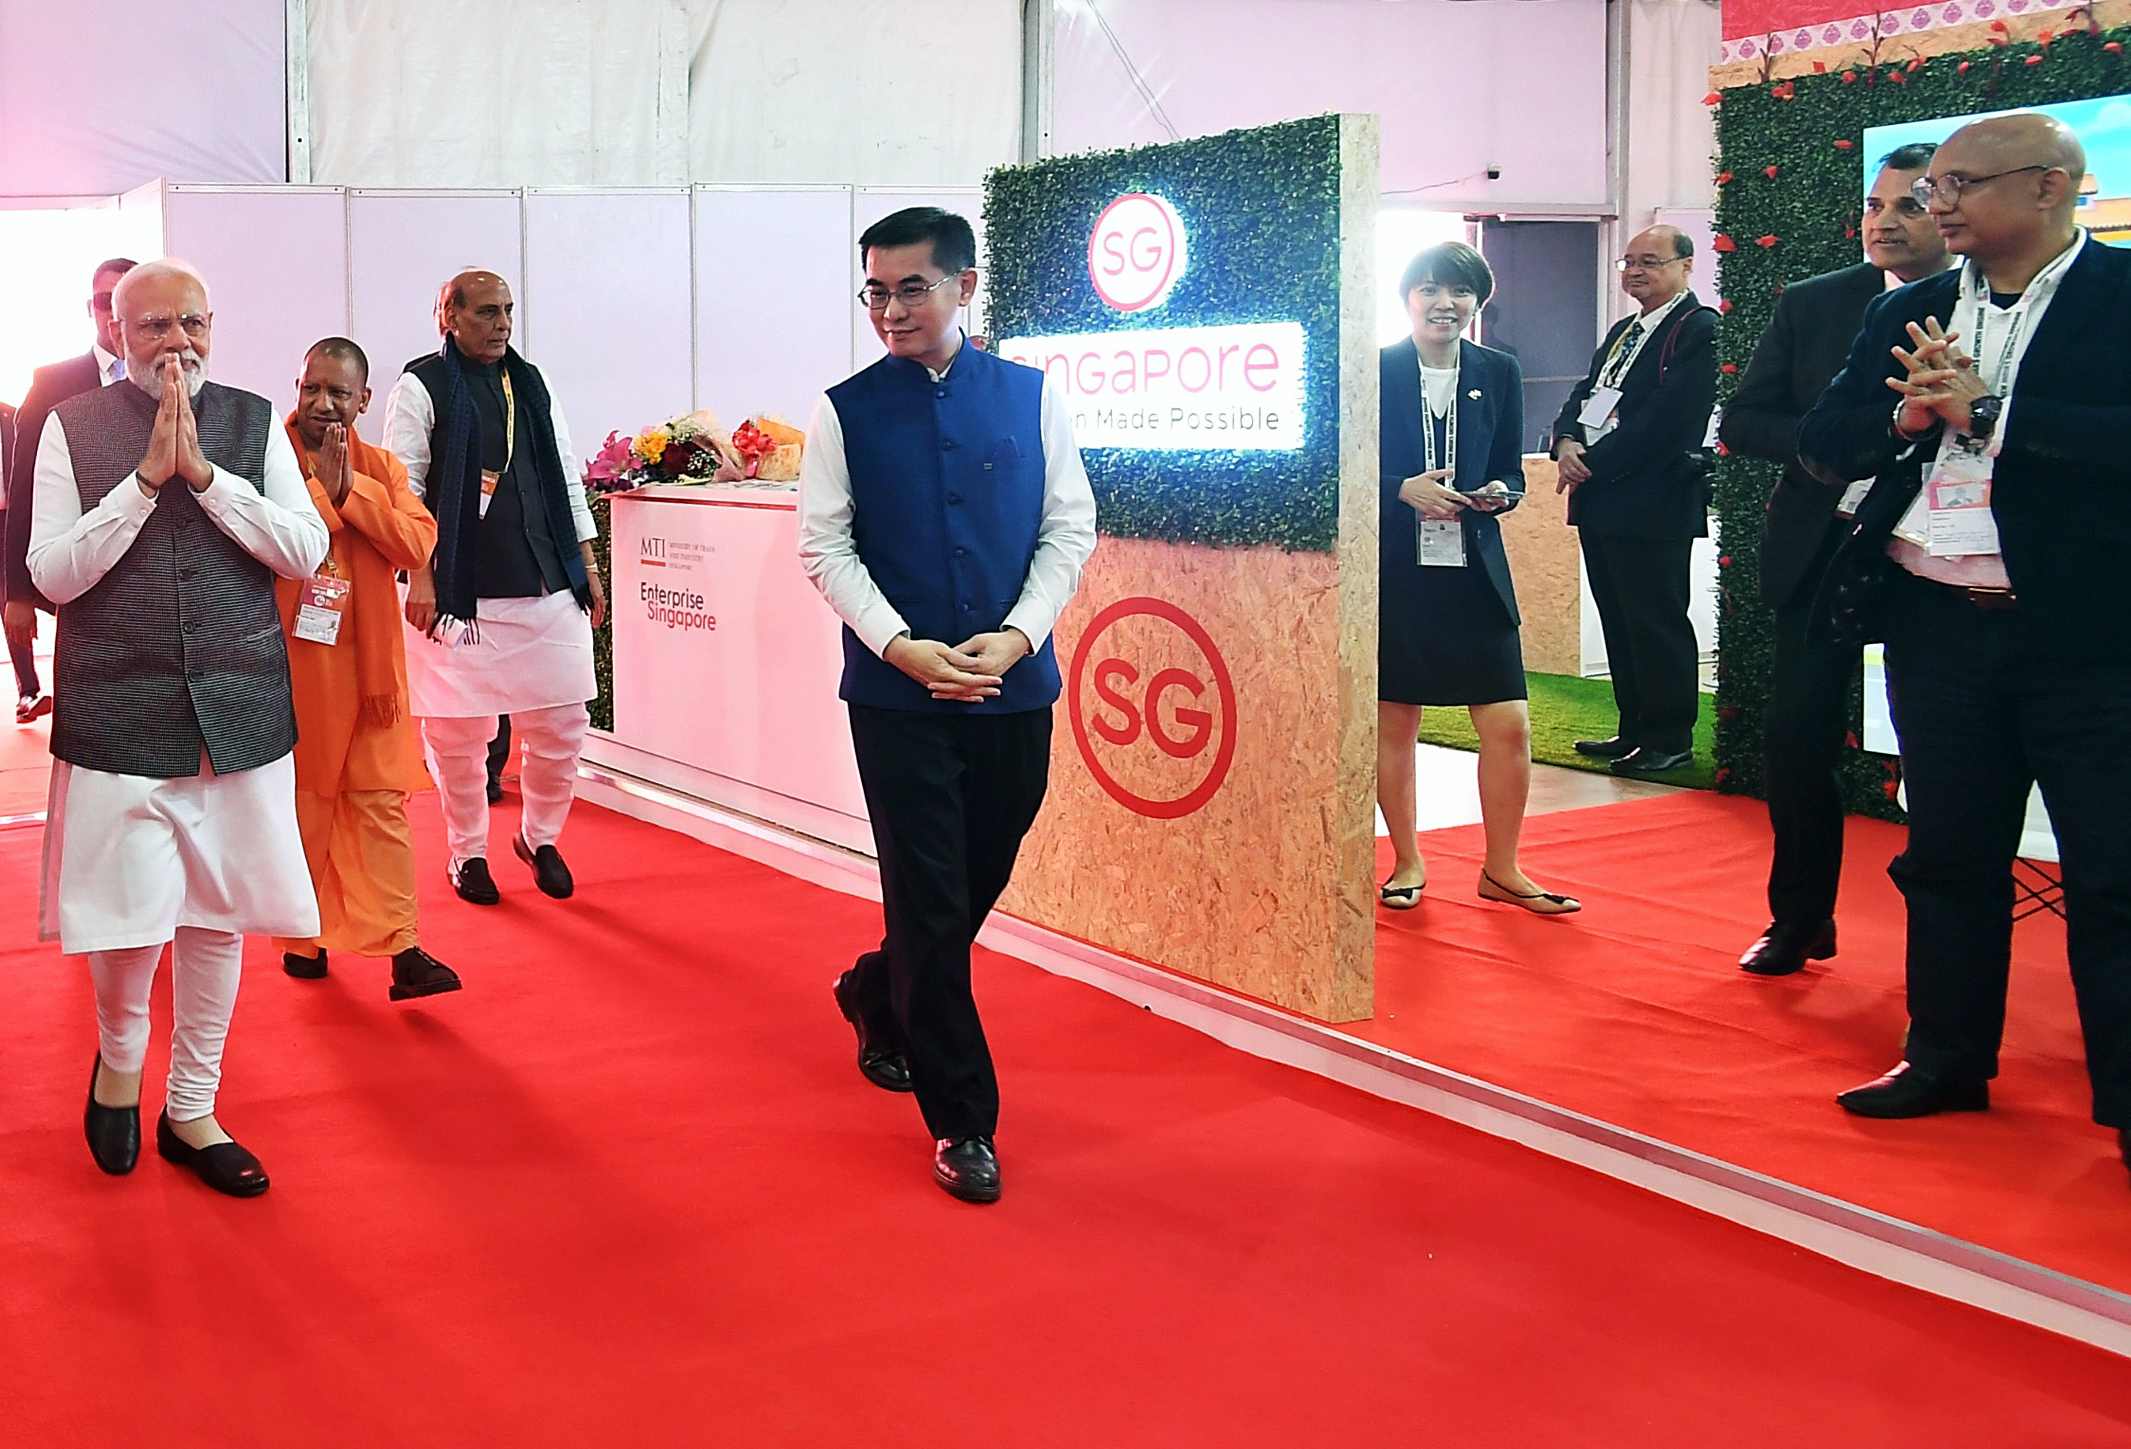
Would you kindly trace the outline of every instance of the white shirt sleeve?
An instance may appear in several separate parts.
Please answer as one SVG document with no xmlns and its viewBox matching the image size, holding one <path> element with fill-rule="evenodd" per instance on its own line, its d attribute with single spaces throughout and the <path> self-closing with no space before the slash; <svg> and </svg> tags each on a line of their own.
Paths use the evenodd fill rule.
<svg viewBox="0 0 2131 1449">
<path fill-rule="evenodd" d="M 64 425 L 56 414 L 47 416 L 36 456 L 33 491 L 34 500 L 27 562 L 32 581 L 53 603 L 64 605 L 91 589 L 125 554 L 159 501 L 141 488 L 136 475 L 130 475 L 87 514 L 82 509 Z"/>
<path fill-rule="evenodd" d="M 426 497 L 426 478 L 430 460 L 430 441 L 435 419 L 434 404 L 426 387 L 411 371 L 404 371 L 396 381 L 387 402 L 383 444 L 385 448 L 399 458 L 407 470 L 410 489 L 416 498 Z"/>
<path fill-rule="evenodd" d="M 1029 640 L 1032 650 L 1040 650 L 1078 587 L 1081 572 L 1096 545 L 1096 508 L 1090 483 L 1072 433 L 1070 417 L 1063 397 L 1046 374 L 1041 395 L 1040 422 L 1045 468 L 1042 517 L 1036 546 L 1020 596 L 1002 626 L 1018 628 Z"/>
<path fill-rule="evenodd" d="M 803 449 L 799 485 L 799 554 L 803 569 L 835 611 L 869 649 L 878 655 L 909 626 L 885 596 L 856 552 L 852 534 L 854 508 L 840 420 L 834 406 L 824 394 L 816 406 Z"/>
<path fill-rule="evenodd" d="M 330 549 L 330 533 L 316 509 L 285 429 L 277 424 L 270 428 L 264 463 L 264 493 L 239 476 L 215 466 L 210 486 L 196 495 L 205 513 L 222 531 L 281 578 L 302 579 L 314 573 Z M 181 479 L 172 479 L 172 486 L 184 486 Z"/>
</svg>

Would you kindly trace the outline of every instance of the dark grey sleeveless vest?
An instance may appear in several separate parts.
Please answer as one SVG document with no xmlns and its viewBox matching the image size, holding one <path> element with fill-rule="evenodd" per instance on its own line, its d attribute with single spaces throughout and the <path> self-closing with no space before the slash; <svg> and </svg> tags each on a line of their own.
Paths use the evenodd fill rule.
<svg viewBox="0 0 2131 1449">
<path fill-rule="evenodd" d="M 128 551 L 94 587 L 58 609 L 52 754 L 77 766 L 112 773 L 164 778 L 197 776 L 203 747 L 217 775 L 240 772 L 272 762 L 293 750 L 296 730 L 286 652 L 271 571 L 214 524 L 182 479 L 172 478 Z M 83 511 L 93 509 L 137 470 L 151 437 L 158 401 L 127 381 L 63 401 L 54 412 L 64 428 Z M 266 398 L 209 382 L 192 402 L 201 449 L 211 462 L 264 492 L 264 460 L 271 428 L 281 426 Z"/>
</svg>

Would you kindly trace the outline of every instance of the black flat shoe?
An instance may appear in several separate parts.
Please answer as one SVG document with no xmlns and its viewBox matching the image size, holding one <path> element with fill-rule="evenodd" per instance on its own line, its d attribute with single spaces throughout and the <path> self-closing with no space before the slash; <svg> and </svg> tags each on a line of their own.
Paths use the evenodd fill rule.
<svg viewBox="0 0 2131 1449">
<path fill-rule="evenodd" d="M 484 858 L 476 857 L 459 863 L 455 869 L 448 870 L 448 876 L 457 895 L 469 903 L 482 906 L 493 906 L 500 903 L 500 893 L 490 873 Z"/>
<path fill-rule="evenodd" d="M 1925 1073 L 1904 1060 L 1884 1076 L 1868 1084 L 1839 1094 L 1836 1100 L 1849 1113 L 1875 1119 L 1908 1119 L 1955 1111 L 1981 1111 L 1989 1109 L 1988 1082 L 1944 1079 Z"/>
<path fill-rule="evenodd" d="M 835 981 L 832 990 L 839 1010 L 856 1032 L 858 1041 L 858 1067 L 864 1077 L 875 1086 L 893 1092 L 909 1093 L 913 1088 L 906 1057 L 875 1040 L 849 998 L 852 973 L 846 972 Z"/>
<path fill-rule="evenodd" d="M 574 894 L 574 881 L 566 864 L 554 845 L 544 845 L 535 850 L 529 846 L 521 835 L 513 838 L 514 851 L 517 857 L 532 867 L 538 888 L 553 899 L 568 899 Z"/>
<path fill-rule="evenodd" d="M 975 1203 L 995 1203 L 1001 1196 L 1000 1171 L 993 1144 L 989 1136 L 966 1136 L 937 1140 L 934 1170 L 935 1180 L 946 1192 L 960 1200 Z"/>
<path fill-rule="evenodd" d="M 1748 973 L 1771 977 L 1790 975 L 1802 970 L 1808 960 L 1827 960 L 1837 955 L 1835 922 L 1831 918 L 1816 924 L 1803 926 L 1779 922 L 1772 924 L 1739 960 L 1740 968 Z"/>
<path fill-rule="evenodd" d="M 1639 747 L 1625 755 L 1613 759 L 1610 768 L 1613 773 L 1625 776 L 1657 775 L 1689 767 L 1693 764 L 1694 758 L 1691 750 L 1678 752 L 1654 751 L 1647 747 Z"/>
<path fill-rule="evenodd" d="M 174 1132 L 166 1111 L 159 1117 L 156 1135 L 158 1153 L 164 1160 L 193 1171 L 205 1184 L 219 1193 L 238 1198 L 256 1197 L 269 1189 L 269 1177 L 254 1154 L 233 1141 L 198 1149 L 183 1142 Z"/>
<path fill-rule="evenodd" d="M 394 955 L 392 959 L 392 981 L 389 991 L 389 1000 L 400 1001 L 432 996 L 462 989 L 461 979 L 454 971 L 418 947 L 411 947 Z"/>
<path fill-rule="evenodd" d="M 137 1163 L 141 1142 L 138 1105 L 127 1107 L 109 1107 L 96 1102 L 95 1090 L 100 1074 L 101 1061 L 99 1052 L 92 1067 L 92 1075 L 84 1122 L 86 1140 L 96 1165 L 108 1175 L 124 1175 L 130 1173 Z"/>
<path fill-rule="evenodd" d="M 1573 748 L 1577 753 L 1592 758 L 1611 760 L 1626 756 L 1638 748 L 1635 743 L 1617 735 L 1601 740 L 1578 740 L 1573 743 Z"/>
<path fill-rule="evenodd" d="M 322 948 L 314 958 L 289 952 L 284 952 L 282 966 L 286 975 L 297 979 L 312 980 L 324 979 L 328 975 L 327 953 Z"/>
</svg>

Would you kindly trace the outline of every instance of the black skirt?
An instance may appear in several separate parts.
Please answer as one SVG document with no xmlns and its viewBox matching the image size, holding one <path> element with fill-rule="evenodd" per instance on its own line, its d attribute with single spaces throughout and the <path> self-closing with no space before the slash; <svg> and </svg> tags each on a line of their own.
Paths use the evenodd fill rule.
<svg viewBox="0 0 2131 1449">
<path fill-rule="evenodd" d="M 1418 512 L 1403 502 L 1390 501 L 1382 511 L 1379 610 L 1379 700 L 1412 705 L 1475 705 L 1527 698 L 1519 632 L 1483 567 L 1473 555 L 1468 531 L 1468 561 L 1462 568 L 1418 565 Z"/>
</svg>

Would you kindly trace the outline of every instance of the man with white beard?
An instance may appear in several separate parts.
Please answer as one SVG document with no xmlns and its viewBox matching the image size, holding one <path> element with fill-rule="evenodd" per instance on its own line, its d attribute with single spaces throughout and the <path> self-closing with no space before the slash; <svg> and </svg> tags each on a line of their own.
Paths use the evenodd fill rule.
<svg viewBox="0 0 2131 1449">
<path fill-rule="evenodd" d="M 45 845 L 42 935 L 90 958 L 100 1029 L 84 1125 L 93 1159 L 106 1173 L 128 1173 L 136 1163 L 151 984 L 166 944 L 172 947 L 174 1020 L 165 1108 L 157 1124 L 157 1152 L 229 1196 L 254 1197 L 269 1186 L 258 1159 L 231 1139 L 214 1116 L 222 1052 L 235 1001 L 244 933 L 308 938 L 320 929 L 294 808 L 295 718 L 274 578 L 311 578 L 330 544 L 276 410 L 265 398 L 206 381 L 212 318 L 205 283 L 189 266 L 168 260 L 136 267 L 118 286 L 113 305 L 127 382 L 72 397 L 55 408 L 38 442 L 28 568 L 37 587 L 58 606 L 52 788 Z"/>
</svg>

